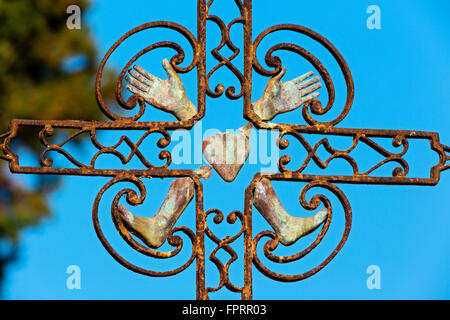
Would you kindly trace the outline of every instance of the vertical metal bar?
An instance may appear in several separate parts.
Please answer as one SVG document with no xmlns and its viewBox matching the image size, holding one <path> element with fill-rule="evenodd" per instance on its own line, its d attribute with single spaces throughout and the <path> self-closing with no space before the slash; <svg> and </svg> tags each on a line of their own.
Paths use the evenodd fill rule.
<svg viewBox="0 0 450 320">
<path fill-rule="evenodd" d="M 198 63 L 197 67 L 198 75 L 198 111 L 197 120 L 203 118 L 205 114 L 206 94 L 207 85 L 206 80 L 206 19 L 207 11 L 206 4 L 205 0 L 198 0 L 197 11 L 198 11 L 197 22 L 197 31 L 198 53 Z"/>
<path fill-rule="evenodd" d="M 252 228 L 252 204 L 253 182 L 245 191 L 244 218 L 245 229 L 244 242 L 245 251 L 244 256 L 244 288 L 241 297 L 244 300 L 252 300 L 252 269 L 253 251 Z M 253 61 L 252 46 L 252 0 L 244 0 L 245 14 L 244 37 L 244 76 L 245 80 L 244 84 L 245 88 L 244 93 L 244 117 L 248 120 L 247 111 L 250 110 L 251 104 L 252 78 Z"/>
<path fill-rule="evenodd" d="M 196 251 L 197 253 L 197 273 L 196 290 L 197 300 L 204 300 L 208 299 L 205 281 L 205 252 L 204 235 L 206 224 L 206 218 L 203 207 L 203 186 L 197 179 L 196 196 L 196 223 L 197 245 Z M 201 119 L 205 114 L 206 90 L 206 8 L 206 4 L 205 0 L 198 0 L 197 7 L 198 14 L 197 19 L 197 40 L 199 48 L 198 52 L 199 56 L 197 68 L 198 72 L 198 117 Z"/>
<path fill-rule="evenodd" d="M 252 269 L 253 257 L 255 248 L 253 248 L 252 227 L 252 199 L 253 191 L 255 183 L 255 178 L 247 188 L 245 192 L 244 219 L 244 226 L 245 230 L 244 237 L 244 287 L 241 296 L 242 300 L 252 300 Z"/>
<path fill-rule="evenodd" d="M 196 246 L 196 260 L 197 264 L 196 281 L 196 292 L 197 300 L 207 300 L 208 298 L 205 280 L 205 253 L 204 234 L 206 226 L 206 216 L 204 212 L 203 205 L 203 186 L 199 180 L 195 180 L 196 184 L 196 237 L 197 241 Z"/>
<path fill-rule="evenodd" d="M 243 112 L 244 118 L 250 121 L 249 115 L 249 111 L 251 108 L 252 79 L 253 59 L 252 22 L 252 0 L 244 0 L 245 15 L 244 34 L 244 88 L 244 108 Z"/>
</svg>

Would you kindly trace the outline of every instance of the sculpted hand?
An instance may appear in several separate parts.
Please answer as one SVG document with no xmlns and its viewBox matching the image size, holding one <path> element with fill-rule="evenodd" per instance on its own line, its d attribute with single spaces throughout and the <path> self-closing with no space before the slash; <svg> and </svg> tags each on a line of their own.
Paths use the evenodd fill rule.
<svg viewBox="0 0 450 320">
<path fill-rule="evenodd" d="M 310 72 L 290 81 L 282 82 L 281 79 L 286 73 L 286 69 L 284 66 L 279 74 L 270 79 L 264 91 L 263 97 L 253 104 L 254 112 L 263 120 L 271 120 L 279 114 L 291 111 L 296 109 L 306 102 L 316 98 L 321 94 L 318 92 L 314 92 L 323 86 L 319 83 L 320 79 L 318 76 L 311 78 L 314 73 Z"/>
<path fill-rule="evenodd" d="M 174 115 L 179 120 L 187 120 L 192 118 L 197 113 L 197 109 L 187 97 L 184 86 L 180 78 L 168 60 L 164 59 L 162 64 L 168 75 L 168 79 L 164 80 L 154 76 L 142 68 L 136 65 L 128 72 L 131 74 L 126 76 L 126 80 L 132 85 L 127 85 L 127 89 L 131 92 L 145 99 L 145 101 L 157 108 Z"/>
</svg>

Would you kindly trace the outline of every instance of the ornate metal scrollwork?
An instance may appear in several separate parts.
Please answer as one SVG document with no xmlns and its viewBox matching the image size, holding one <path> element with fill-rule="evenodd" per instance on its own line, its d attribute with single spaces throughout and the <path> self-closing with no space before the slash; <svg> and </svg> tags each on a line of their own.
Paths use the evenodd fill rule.
<svg viewBox="0 0 450 320">
<path fill-rule="evenodd" d="M 279 57 L 272 54 L 276 51 L 285 50 L 298 54 L 312 64 L 319 73 L 326 86 L 328 95 L 328 102 L 324 108 L 319 100 L 313 100 L 304 104 L 302 111 L 303 116 L 308 125 L 313 125 L 334 126 L 343 120 L 351 109 L 354 97 L 354 85 L 350 70 L 342 55 L 338 51 L 327 39 L 315 32 L 307 28 L 298 25 L 288 24 L 281 24 L 269 28 L 263 31 L 255 40 L 253 44 L 253 67 L 255 71 L 264 76 L 273 76 L 281 72 L 282 62 Z M 297 45 L 289 43 L 284 43 L 278 44 L 270 48 L 265 55 L 265 61 L 268 66 L 274 68 L 272 71 L 265 69 L 259 62 L 256 54 L 259 45 L 264 38 L 270 34 L 279 31 L 291 31 L 303 34 L 316 41 L 328 50 L 336 60 L 344 76 L 347 88 L 347 96 L 345 105 L 341 113 L 336 119 L 326 122 L 321 122 L 314 119 L 311 115 L 310 111 L 314 114 L 319 116 L 324 115 L 329 112 L 334 105 L 335 101 L 335 89 L 331 77 L 326 69 L 318 59 L 307 50 Z"/>
<path fill-rule="evenodd" d="M 12 120 L 8 132 L 0 136 L 0 158 L 9 162 L 10 170 L 15 173 L 50 174 L 111 177 L 111 179 L 96 196 L 92 213 L 94 227 L 100 241 L 111 256 L 124 267 L 141 274 L 154 277 L 164 277 L 177 274 L 185 270 L 196 260 L 197 299 L 209 299 L 208 294 L 224 288 L 240 294 L 242 299 L 252 299 L 252 270 L 253 265 L 265 276 L 278 281 L 288 282 L 306 279 L 324 268 L 341 250 L 347 239 L 351 228 L 352 214 L 349 202 L 336 183 L 406 185 L 436 185 L 439 181 L 441 172 L 450 169 L 450 148 L 440 143 L 438 133 L 400 130 L 351 129 L 336 127 L 349 113 L 354 97 L 354 85 L 350 70 L 342 55 L 326 38 L 307 28 L 291 24 L 283 24 L 270 27 L 253 39 L 252 30 L 252 0 L 233 0 L 239 11 L 239 16 L 226 25 L 221 18 L 209 13 L 214 0 L 198 0 L 198 24 L 196 36 L 179 24 L 162 21 L 146 23 L 127 32 L 109 49 L 100 64 L 95 83 L 95 94 L 100 108 L 111 121 Z M 171 142 L 171 131 L 178 129 L 191 129 L 205 114 L 205 95 L 215 98 L 224 95 L 231 100 L 243 99 L 243 115 L 250 123 L 243 128 L 266 130 L 276 129 L 280 132 L 277 142 L 280 150 L 289 150 L 288 136 L 295 138 L 308 155 L 293 171 L 286 168 L 291 159 L 289 155 L 283 155 L 278 162 L 278 172 L 267 174 L 257 173 L 245 192 L 244 211 L 232 211 L 226 218 L 228 224 L 240 223 L 241 227 L 235 235 L 218 238 L 207 223 L 207 217 L 214 214 L 213 223 L 224 226 L 225 215 L 216 208 L 205 212 L 203 208 L 203 183 L 198 179 L 207 176 L 206 172 L 171 168 L 171 154 L 167 148 Z M 165 65 L 174 73 L 186 73 L 197 69 L 197 115 L 178 121 L 152 122 L 140 121 L 150 100 L 135 93 L 125 100 L 122 95 L 123 83 L 129 69 L 141 56 L 161 48 L 173 49 L 175 53 Z M 162 178 L 192 179 L 193 188 L 179 191 L 188 204 L 195 194 L 195 230 L 171 224 L 164 240 L 174 249 L 166 252 L 158 250 L 159 246 L 147 246 L 137 240 L 124 221 L 119 205 L 122 199 L 134 207 L 143 205 L 148 193 L 142 179 L 155 177 Z M 326 87 L 328 100 L 324 107 L 317 98 L 306 99 L 289 111 L 301 106 L 302 114 L 305 124 L 284 124 L 272 122 L 273 116 L 262 119 L 252 108 L 252 83 L 253 71 L 264 77 L 281 77 L 286 70 L 280 57 L 275 54 L 279 51 L 293 52 L 309 62 L 318 72 Z M 290 245 L 292 241 L 283 241 L 276 229 L 283 220 L 270 221 L 270 215 L 262 215 L 268 222 L 268 230 L 261 231 L 254 237 L 252 224 L 255 189 L 264 178 L 268 181 L 299 182 L 307 183 L 300 192 L 299 202 L 303 209 L 313 211 L 324 205 L 327 214 L 306 231 L 322 227 L 316 238 L 306 249 L 288 256 L 280 256 L 274 253 L 280 244 Z M 125 65 L 118 76 L 115 95 L 118 104 L 123 110 L 135 112 L 128 117 L 117 114 L 105 103 L 101 85 L 104 69 L 111 56 L 129 37 L 148 29 L 171 29 L 187 40 L 192 50 L 192 60 L 187 67 L 181 67 L 186 55 L 183 47 L 172 41 L 163 41 L 148 45 L 135 54 Z M 100 203 L 108 190 L 122 183 L 131 184 L 133 188 L 124 188 L 115 195 L 111 205 L 111 218 L 119 234 L 132 249 L 150 258 L 169 259 L 179 256 L 185 244 L 183 239 L 187 237 L 191 241 L 192 250 L 186 261 L 172 271 L 156 271 L 142 268 L 129 262 L 114 249 L 104 235 L 99 220 Z M 263 238 L 270 238 L 263 245 L 264 257 L 274 263 L 285 264 L 297 261 L 309 254 L 322 242 L 334 217 L 332 203 L 324 194 L 316 194 L 308 202 L 306 196 L 309 191 L 318 188 L 325 189 L 337 198 L 344 212 L 345 227 L 341 240 L 325 260 L 307 272 L 291 275 L 283 275 L 270 270 L 259 257 L 257 249 Z M 321 121 L 317 119 L 328 114 L 335 106 L 335 88 L 331 76 L 321 61 L 303 47 L 290 43 L 280 43 L 272 46 L 265 54 L 266 69 L 257 58 L 258 48 L 267 35 L 284 31 L 295 32 L 315 41 L 328 51 L 339 66 L 346 83 L 346 102 L 338 116 L 330 121 Z M 38 128 L 40 141 L 44 147 L 39 158 L 39 167 L 23 166 L 19 161 L 19 156 L 11 148 L 11 141 L 17 138 L 21 127 Z M 415 177 L 410 174 L 410 165 L 404 158 L 413 140 L 429 141 L 432 151 L 438 154 L 439 162 L 431 168 L 429 177 Z M 65 148 L 72 140 L 84 135 L 88 136 L 96 151 L 88 163 L 82 163 Z M 220 28 L 221 42 L 211 53 L 218 62 L 208 73 L 206 62 L 206 21 L 211 21 Z M 244 285 L 240 287 L 232 283 L 229 271 L 239 254 L 230 246 L 244 237 Z M 312 162 L 324 170 L 336 158 L 344 159 L 352 169 L 351 175 L 326 175 L 308 174 L 307 170 Z M 115 144 L 105 146 L 96 138 L 99 130 L 139 130 L 143 133 L 136 142 L 123 134 Z M 219 271 L 220 279 L 216 287 L 207 287 L 205 279 L 205 241 L 208 237 L 216 245 L 208 258 Z M 105 154 L 113 155 L 125 165 L 136 157 L 145 168 L 139 169 L 96 168 L 97 159 Z M 363 144 L 385 158 L 362 172 L 353 152 Z M 166 162 L 160 166 L 154 166 L 143 154 L 141 144 L 152 134 L 163 135 L 157 143 L 159 159 Z M 211 77 L 222 67 L 229 69 L 241 84 L 240 92 L 231 86 L 227 88 L 220 82 L 213 91 L 210 86 Z M 233 63 L 241 51 L 230 38 L 231 28 L 240 23 L 244 30 L 244 70 L 240 71 Z M 334 147 L 329 137 L 343 136 L 352 138 L 351 146 L 343 151 Z M 50 152 L 61 154 L 76 168 L 55 168 Z M 49 142 L 57 129 L 69 129 L 74 132 L 60 143 Z M 374 176 L 377 170 L 391 161 L 397 164 L 390 176 Z M 389 139 L 398 152 L 391 152 L 376 142 L 377 138 Z M 313 145 L 306 140 L 306 134 L 326 136 Z M 225 263 L 219 259 L 219 250 L 225 251 L 230 257 Z M 329 155 L 327 159 L 320 158 L 317 151 L 322 146 Z M 132 82 L 145 88 L 145 82 L 152 81 L 145 77 Z M 118 150 L 123 143 L 131 149 L 127 156 Z M 225 46 L 233 52 L 227 59 L 220 52 Z M 295 81 L 291 84 L 298 95 L 300 89 Z M 282 208 L 277 198 L 273 203 Z M 309 84 L 319 81 L 311 78 Z M 264 209 L 263 204 L 257 210 Z"/>
<path fill-rule="evenodd" d="M 175 70 L 180 73 L 186 73 L 194 69 L 198 63 L 198 45 L 197 41 L 190 31 L 181 25 L 172 22 L 160 21 L 158 22 L 152 22 L 144 24 L 135 28 L 124 35 L 110 48 L 101 62 L 98 71 L 95 86 L 95 92 L 99 106 L 106 116 L 112 120 L 121 120 L 136 121 L 141 118 L 145 111 L 146 105 L 142 98 L 136 95 L 131 96 L 126 102 L 122 96 L 122 84 L 124 76 L 134 62 L 139 58 L 145 54 L 159 48 L 170 48 L 176 51 L 176 54 L 169 60 Z M 122 70 L 118 78 L 116 89 L 116 97 L 117 101 L 121 107 L 127 110 L 133 110 L 139 103 L 139 110 L 134 116 L 128 117 L 123 117 L 114 113 L 107 107 L 102 95 L 101 82 L 105 65 L 112 54 L 124 41 L 133 35 L 145 30 L 154 28 L 163 28 L 175 30 L 187 39 L 191 46 L 193 51 L 193 59 L 189 66 L 184 68 L 177 66 L 184 61 L 185 53 L 181 46 L 173 42 L 165 41 L 156 43 L 148 46 L 136 54 L 126 65 Z"/>
<path fill-rule="evenodd" d="M 121 136 L 118 142 L 111 146 L 104 146 L 97 139 L 96 128 L 85 129 L 81 129 L 71 135 L 63 141 L 57 144 L 49 142 L 47 138 L 54 135 L 54 128 L 50 125 L 46 125 L 40 132 L 39 136 L 42 144 L 45 148 L 41 151 L 39 159 L 40 164 L 44 167 L 51 167 L 53 164 L 53 159 L 46 154 L 54 152 L 62 155 L 78 168 L 91 169 L 95 169 L 97 160 L 101 155 L 110 154 L 118 158 L 124 165 L 129 163 L 133 157 L 137 157 L 146 168 L 151 169 L 159 168 L 157 169 L 167 168 L 171 162 L 171 156 L 170 152 L 166 150 L 162 150 L 158 156 L 160 160 L 167 160 L 163 166 L 157 167 L 151 164 L 142 153 L 139 148 L 142 143 L 150 134 L 158 133 L 164 136 L 157 141 L 157 146 L 162 149 L 168 146 L 171 141 L 171 137 L 166 130 L 157 128 L 147 130 L 135 144 L 128 136 Z M 92 143 L 98 150 L 92 158 L 89 164 L 84 164 L 76 160 L 69 152 L 64 149 L 64 146 L 77 137 L 84 134 L 89 134 Z M 125 142 L 130 148 L 130 152 L 128 156 L 123 155 L 118 149 Z"/>
<path fill-rule="evenodd" d="M 209 71 L 206 77 L 209 86 L 211 76 L 219 69 L 225 66 L 234 74 L 241 84 L 241 89 L 239 93 L 235 93 L 236 89 L 233 87 L 228 87 L 225 92 L 224 84 L 218 84 L 213 92 L 210 88 L 207 89 L 207 93 L 210 97 L 217 98 L 221 96 L 224 92 L 229 99 L 236 100 L 243 96 L 244 92 L 243 82 L 244 84 L 244 75 L 233 65 L 232 61 L 238 56 L 240 52 L 239 48 L 234 45 L 230 37 L 230 29 L 236 24 L 240 24 L 244 25 L 246 21 L 245 16 L 245 10 L 241 0 L 234 0 L 234 1 L 238 8 L 241 16 L 232 20 L 227 26 L 221 18 L 215 15 L 210 15 L 209 13 L 211 5 L 215 2 L 212 0 L 208 2 L 206 10 L 208 14 L 206 19 L 215 23 L 220 28 L 221 34 L 221 41 L 219 45 L 211 51 L 213 56 L 219 63 Z M 220 53 L 220 51 L 225 45 L 234 53 L 228 58 L 223 57 Z"/>
<path fill-rule="evenodd" d="M 176 227 L 170 231 L 167 238 L 169 245 L 176 248 L 169 252 L 162 252 L 150 249 L 135 240 L 124 225 L 122 220 L 119 215 L 118 203 L 121 198 L 125 196 L 127 203 L 133 206 L 142 205 L 146 198 L 147 193 L 143 182 L 136 177 L 130 177 L 116 177 L 106 184 L 100 191 L 95 199 L 94 203 L 92 216 L 94 227 L 98 237 L 105 248 L 111 256 L 123 266 L 133 271 L 147 276 L 162 277 L 178 274 L 190 266 L 196 257 L 196 244 L 197 238 L 193 231 L 186 227 Z M 144 269 L 132 264 L 125 259 L 114 250 L 104 235 L 101 228 L 99 220 L 99 204 L 105 192 L 113 186 L 123 182 L 127 182 L 133 184 L 138 190 L 138 192 L 129 188 L 123 189 L 117 193 L 112 203 L 111 208 L 112 218 L 116 228 L 122 237 L 130 247 L 139 252 L 152 258 L 167 259 L 177 256 L 181 251 L 183 247 L 183 241 L 181 237 L 174 235 L 174 233 L 180 232 L 185 234 L 191 241 L 192 245 L 192 252 L 188 261 L 181 266 L 173 270 L 164 272 L 155 271 Z"/>
<path fill-rule="evenodd" d="M 218 291 L 225 286 L 228 289 L 233 292 L 242 292 L 244 288 L 233 285 L 230 279 L 229 273 L 229 269 L 232 263 L 238 259 L 238 254 L 229 246 L 244 234 L 244 217 L 242 213 L 238 211 L 233 211 L 227 216 L 226 221 L 230 224 L 235 224 L 238 219 L 241 224 L 241 228 L 237 234 L 233 236 L 227 236 L 222 239 L 217 238 L 207 225 L 205 232 L 208 238 L 212 240 L 217 246 L 211 253 L 209 259 L 214 263 L 218 270 L 220 275 L 220 282 L 218 286 L 214 288 L 207 287 L 208 292 L 214 292 Z M 219 209 L 212 209 L 205 213 L 207 217 L 211 214 L 215 214 L 213 221 L 217 225 L 222 223 L 224 220 L 224 215 Z M 224 265 L 216 255 L 219 250 L 224 250 L 230 255 L 230 259 Z"/>
<path fill-rule="evenodd" d="M 256 235 L 253 240 L 254 253 L 253 260 L 256 267 L 263 274 L 275 280 L 287 282 L 298 281 L 305 279 L 315 274 L 325 267 L 337 254 L 341 250 L 347 239 L 351 228 L 352 214 L 350 205 L 346 197 L 342 191 L 334 185 L 325 181 L 311 181 L 301 191 L 299 199 L 301 206 L 307 210 L 314 210 L 318 208 L 320 204 L 323 204 L 327 210 L 328 214 L 327 218 L 321 230 L 314 241 L 305 249 L 295 254 L 288 256 L 276 256 L 273 252 L 279 245 L 278 235 L 271 231 L 263 231 Z M 313 188 L 323 188 L 329 190 L 337 197 L 341 204 L 345 214 L 345 228 L 341 240 L 333 251 L 320 265 L 304 273 L 296 275 L 285 275 L 276 273 L 268 269 L 261 261 L 257 254 L 257 246 L 263 237 L 272 238 L 264 244 L 264 253 L 265 257 L 273 262 L 282 264 L 296 261 L 302 258 L 312 252 L 322 240 L 325 236 L 329 228 L 332 218 L 332 206 L 330 200 L 323 194 L 314 195 L 309 202 L 306 199 L 306 193 Z"/>
</svg>

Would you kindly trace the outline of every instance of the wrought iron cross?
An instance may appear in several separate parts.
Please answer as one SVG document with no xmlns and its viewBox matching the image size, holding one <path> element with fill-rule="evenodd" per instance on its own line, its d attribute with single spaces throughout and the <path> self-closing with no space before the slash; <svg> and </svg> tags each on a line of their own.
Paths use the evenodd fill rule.
<svg viewBox="0 0 450 320">
<path fill-rule="evenodd" d="M 171 22 L 150 22 L 137 27 L 122 36 L 108 51 L 100 64 L 95 85 L 96 98 L 101 109 L 111 121 L 12 120 L 8 132 L 0 136 L 2 140 L 0 157 L 8 162 L 12 173 L 94 176 L 112 177 L 110 181 L 99 191 L 93 206 L 93 223 L 100 241 L 113 258 L 128 269 L 144 275 L 158 277 L 178 274 L 196 261 L 197 299 L 209 299 L 208 294 L 224 287 L 240 294 L 242 299 L 252 299 L 252 266 L 268 277 L 283 282 L 300 281 L 315 274 L 327 265 L 342 248 L 350 232 L 352 215 L 350 205 L 344 193 L 337 187 L 336 183 L 433 186 L 439 182 L 441 172 L 450 168 L 450 147 L 440 144 L 438 132 L 336 128 L 336 125 L 344 119 L 350 110 L 354 96 L 353 80 L 347 64 L 341 55 L 331 43 L 316 32 L 298 25 L 284 24 L 268 28 L 254 39 L 252 32 L 252 0 L 233 0 L 241 15 L 226 25 L 218 16 L 210 15 L 210 7 L 215 0 L 198 0 L 197 37 L 181 25 Z M 191 130 L 196 123 L 205 116 L 206 96 L 216 98 L 224 95 L 233 101 L 243 97 L 243 117 L 256 128 L 262 130 L 279 130 L 278 147 L 285 150 L 288 146 L 287 135 L 296 138 L 308 153 L 298 170 L 288 170 L 289 156 L 282 156 L 278 162 L 279 172 L 256 174 L 245 192 L 244 212 L 234 211 L 228 215 L 228 222 L 233 223 L 239 219 L 242 225 L 240 232 L 233 237 L 217 238 L 207 225 L 207 215 L 215 214 L 214 222 L 221 223 L 225 217 L 217 208 L 204 212 L 202 176 L 207 173 L 200 171 L 171 169 L 171 153 L 163 149 L 158 156 L 167 163 L 158 168 L 148 162 L 139 149 L 142 142 L 151 134 L 158 133 L 163 135 L 156 145 L 161 149 L 167 148 L 171 142 L 170 132 L 177 129 Z M 151 122 L 139 121 L 147 107 L 146 100 L 139 91 L 126 101 L 122 98 L 122 88 L 125 76 L 135 61 L 145 54 L 159 48 L 171 48 L 177 52 L 166 67 L 176 73 L 187 73 L 197 69 L 198 93 L 196 112 L 184 117 L 172 111 L 179 121 Z M 263 76 L 278 80 L 285 71 L 281 59 L 273 53 L 280 50 L 287 50 L 304 58 L 317 70 L 326 86 L 328 101 L 324 107 L 314 95 L 302 103 L 302 114 L 306 124 L 300 125 L 282 124 L 272 121 L 272 117 L 262 117 L 251 97 L 253 70 Z M 146 195 L 143 179 L 152 177 L 165 178 L 176 178 L 180 185 L 171 184 L 176 191 L 183 187 L 183 183 L 192 184 L 192 193 L 184 198 L 194 198 L 196 211 L 195 231 L 183 226 L 172 228 L 165 233 L 162 242 L 166 241 L 176 249 L 169 252 L 157 251 L 158 246 L 128 226 L 131 222 L 118 204 L 124 196 L 130 205 L 137 206 L 144 202 Z M 112 53 L 130 36 L 151 28 L 173 29 L 187 39 L 193 50 L 193 61 L 185 68 L 178 66 L 184 61 L 185 53 L 181 46 L 173 42 L 165 41 L 151 44 L 136 54 L 121 71 L 117 82 L 116 97 L 120 106 L 126 110 L 135 110 L 134 115 L 127 117 L 116 114 L 106 104 L 102 95 L 101 83 L 104 67 Z M 322 204 L 325 208 L 325 214 L 310 230 L 322 225 L 322 229 L 309 247 L 302 251 L 286 257 L 278 256 L 273 252 L 279 244 L 288 245 L 298 240 L 299 235 L 290 240 L 290 233 L 283 233 L 286 221 L 272 219 L 283 210 L 270 185 L 271 181 L 302 182 L 306 183 L 300 194 L 300 203 L 304 209 L 315 210 Z M 144 269 L 130 263 L 112 248 L 101 229 L 98 216 L 99 203 L 106 191 L 118 182 L 130 182 L 139 190 L 124 189 L 115 196 L 111 209 L 113 221 L 119 233 L 130 246 L 141 253 L 153 258 L 167 259 L 175 257 L 183 248 L 183 241 L 173 233 L 182 232 L 192 241 L 192 253 L 185 264 L 171 271 L 161 272 Z M 345 213 L 345 228 L 340 242 L 324 261 L 310 271 L 295 275 L 284 275 L 273 272 L 259 259 L 256 248 L 263 237 L 270 238 L 264 245 L 264 257 L 276 263 L 287 263 L 296 261 L 307 255 L 321 242 L 328 230 L 332 217 L 332 205 L 324 194 L 314 195 L 308 202 L 305 195 L 312 188 L 324 188 L 334 194 L 340 202 Z M 290 43 L 279 43 L 266 52 L 265 61 L 269 69 L 262 66 L 256 54 L 259 45 L 266 36 L 281 31 L 289 31 L 303 34 L 323 46 L 336 60 L 343 74 L 347 89 L 347 99 L 339 116 L 332 121 L 322 122 L 315 118 L 328 113 L 335 105 L 335 90 L 330 75 L 321 62 L 306 49 Z M 408 152 L 409 142 L 416 139 L 429 141 L 431 149 L 439 155 L 439 162 L 431 168 L 429 178 L 411 177 L 404 155 Z M 12 151 L 11 144 L 23 127 L 40 128 L 40 139 L 44 147 L 40 155 L 40 166 L 32 167 L 21 165 L 17 154 Z M 88 164 L 78 161 L 64 149 L 68 142 L 82 135 L 88 135 L 98 151 Z M 244 287 L 234 286 L 229 277 L 229 267 L 237 257 L 230 245 L 240 237 L 244 237 Z M 219 26 L 222 36 L 221 44 L 210 53 L 220 62 L 208 72 L 206 64 L 206 21 L 211 21 Z M 220 271 L 220 285 L 214 288 L 207 286 L 205 280 L 205 235 L 218 245 L 210 259 Z M 335 158 L 345 159 L 353 169 L 353 175 L 317 175 L 304 172 L 312 161 L 323 170 Z M 124 170 L 120 169 L 98 169 L 95 162 L 102 154 L 113 154 L 125 164 L 136 156 L 147 169 Z M 97 139 L 98 130 L 141 130 L 145 132 L 136 144 L 125 135 L 114 146 L 104 146 Z M 366 172 L 360 172 L 352 153 L 362 143 L 385 158 Z M 237 94 L 235 88 L 218 85 L 214 90 L 210 89 L 209 79 L 221 67 L 230 69 L 241 83 L 241 90 Z M 244 71 L 238 70 L 233 63 L 240 51 L 231 41 L 230 30 L 234 24 L 242 24 L 244 28 Z M 253 206 L 260 211 L 276 232 L 265 230 L 253 236 L 252 224 Z M 339 150 L 333 147 L 327 138 L 335 136 L 351 137 L 353 142 L 349 149 Z M 49 152 L 57 152 L 69 160 L 76 168 L 55 168 Z M 56 129 L 72 129 L 76 132 L 58 144 L 47 141 Z M 391 176 L 382 177 L 373 175 L 374 171 L 389 162 L 398 163 Z M 391 139 L 393 147 L 400 149 L 398 153 L 390 152 L 375 142 L 375 138 Z M 222 248 L 233 257 L 224 265 L 214 254 Z M 313 146 L 305 140 L 304 134 L 325 136 Z M 124 142 L 132 149 L 128 158 L 116 149 Z M 329 154 L 329 158 L 323 162 L 316 152 L 322 145 Z M 218 51 L 225 46 L 233 51 L 232 57 L 225 58 Z M 131 234 L 137 235 L 144 243 L 138 242 Z M 178 202 L 169 196 L 168 201 Z M 141 76 L 147 72 L 141 69 Z"/>
</svg>

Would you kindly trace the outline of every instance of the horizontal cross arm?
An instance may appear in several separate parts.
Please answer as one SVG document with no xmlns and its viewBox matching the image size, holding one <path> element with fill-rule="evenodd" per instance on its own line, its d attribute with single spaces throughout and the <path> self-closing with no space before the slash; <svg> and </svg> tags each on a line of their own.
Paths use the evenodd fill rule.
<svg viewBox="0 0 450 320">
<path fill-rule="evenodd" d="M 38 120 L 13 120 L 7 133 L 0 136 L 2 141 L 0 158 L 8 161 L 12 172 L 17 173 L 92 176 L 112 176 L 129 175 L 145 177 L 184 176 L 193 174 L 192 170 L 170 170 L 171 154 L 167 147 L 172 143 L 169 131 L 177 128 L 177 122 L 152 123 L 96 121 Z M 450 168 L 449 159 L 450 148 L 440 143 L 438 133 L 408 130 L 351 129 L 330 127 L 324 128 L 312 126 L 308 129 L 282 125 L 274 128 L 280 130 L 278 145 L 281 150 L 288 149 L 289 143 L 286 137 L 291 136 L 300 142 L 302 148 L 308 153 L 300 166 L 294 169 L 286 168 L 291 159 L 287 154 L 281 157 L 278 164 L 279 172 L 271 174 L 274 179 L 289 180 L 313 180 L 324 179 L 331 182 L 377 184 L 434 185 L 438 183 L 441 172 Z M 411 141 L 417 140 L 428 141 L 431 147 L 427 150 L 438 154 L 439 162 L 430 169 L 430 175 L 425 177 L 413 176 L 409 173 L 410 165 L 405 159 Z M 11 150 L 11 141 L 20 137 L 20 131 L 24 128 L 34 128 L 38 133 L 43 149 L 39 157 L 39 166 L 25 166 L 20 163 L 18 154 Z M 67 144 L 81 135 L 87 135 L 97 151 L 87 164 L 76 160 L 67 149 Z M 319 175 L 306 172 L 312 163 L 325 170 L 332 161 L 338 158 L 347 161 L 353 170 L 351 175 Z M 151 164 L 140 150 L 141 143 L 151 134 L 163 135 L 157 143 L 157 147 L 164 150 L 159 151 L 158 158 L 167 162 L 159 167 Z M 117 130 L 142 132 L 141 136 L 136 142 L 124 135 L 113 145 L 104 146 L 97 138 L 97 133 L 99 131 Z M 117 157 L 125 166 L 133 159 L 137 159 L 144 165 L 144 169 L 98 168 L 97 159 L 105 153 Z M 365 145 L 385 159 L 362 171 L 354 156 L 354 152 L 361 145 Z M 52 158 L 48 154 L 52 152 L 58 153 L 72 163 L 73 168 L 59 168 L 54 166 Z M 343 151 L 333 146 L 331 139 L 337 136 L 351 137 L 352 145 Z M 62 142 L 56 143 L 50 141 L 56 129 L 67 129 L 73 133 Z M 390 176 L 376 176 L 377 170 L 389 163 L 398 164 Z M 381 145 L 377 139 L 387 139 L 398 152 L 390 151 Z M 309 135 L 321 135 L 320 141 L 311 145 L 305 137 Z M 319 148 L 324 148 L 329 155 L 329 159 L 321 159 L 318 154 Z M 127 145 L 130 150 L 129 154 L 125 155 L 118 151 L 121 145 Z M 155 148 L 149 148 L 154 152 Z"/>
</svg>

